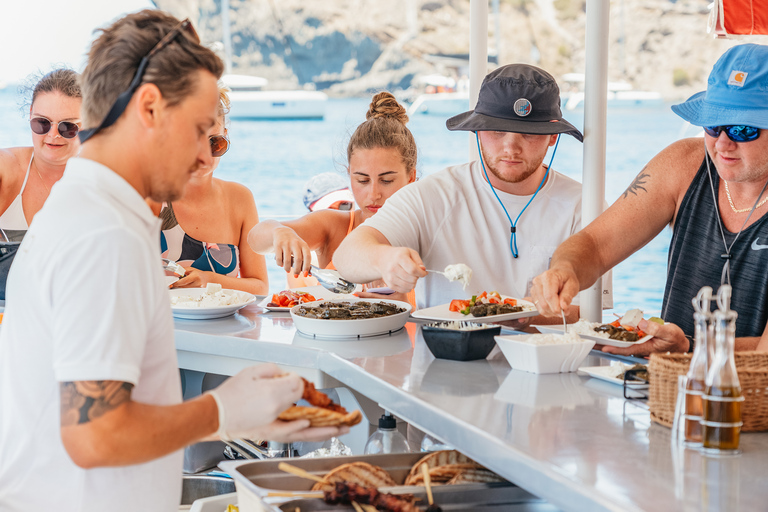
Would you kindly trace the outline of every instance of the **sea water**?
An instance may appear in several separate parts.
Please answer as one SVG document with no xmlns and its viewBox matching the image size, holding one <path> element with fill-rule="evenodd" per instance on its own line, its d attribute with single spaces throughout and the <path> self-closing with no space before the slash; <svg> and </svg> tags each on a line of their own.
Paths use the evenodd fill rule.
<svg viewBox="0 0 768 512">
<path fill-rule="evenodd" d="M 369 99 L 330 99 L 324 120 L 232 120 L 228 127 L 232 145 L 215 172 L 217 177 L 242 183 L 253 192 L 260 218 L 295 218 L 308 212 L 302 202 L 305 182 L 317 173 L 332 171 L 345 175 L 346 144 L 355 127 L 364 120 Z M 683 134 L 684 123 L 666 106 L 638 107 L 607 111 L 606 198 L 609 204 L 615 201 L 654 155 Z M 613 274 L 614 310 L 621 313 L 631 308 L 641 308 L 647 313 L 656 313 L 660 310 L 666 275 L 666 258 L 671 232 L 667 229 L 642 249 L 617 266 Z M 468 161 L 470 142 L 467 132 L 449 132 L 445 126 L 445 117 L 414 115 L 408 125 L 416 139 L 419 151 L 418 173 L 422 178 L 445 167 Z M 13 86 L 0 91 L 0 148 L 32 144 L 27 118 L 20 109 L 21 99 Z M 575 180 L 582 181 L 583 146 L 572 137 L 562 136 L 552 167 Z M 270 292 L 276 292 L 286 287 L 285 273 L 268 257 Z M 564 117 L 578 127 L 583 127 L 583 110 L 565 111 Z M 616 238 L 624 237 L 624 232 L 616 232 Z M 625 226 L 627 233 L 635 226 Z M 499 245 L 506 247 L 506 239 Z"/>
</svg>

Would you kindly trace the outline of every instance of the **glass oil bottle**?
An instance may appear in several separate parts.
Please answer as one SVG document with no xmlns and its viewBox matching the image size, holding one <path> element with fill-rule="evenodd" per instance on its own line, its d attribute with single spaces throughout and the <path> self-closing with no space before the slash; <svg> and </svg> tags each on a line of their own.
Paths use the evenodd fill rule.
<svg viewBox="0 0 768 512">
<path fill-rule="evenodd" d="M 687 445 L 698 446 L 702 444 L 702 429 L 701 422 L 703 415 L 703 406 L 702 397 L 706 389 L 706 380 L 709 363 L 708 353 L 710 317 L 710 313 L 695 312 L 694 316 L 695 322 L 694 351 L 687 376 L 685 394 L 684 438 Z"/>
<path fill-rule="evenodd" d="M 744 399 L 742 394 L 735 363 L 734 353 L 736 312 L 729 309 L 730 297 L 730 285 L 723 301 L 720 296 L 725 284 L 718 293 L 718 303 L 720 307 L 714 314 L 716 350 L 714 359 L 707 374 L 705 394 L 703 396 L 702 438 L 704 451 L 715 451 L 720 454 L 739 453 L 740 431 L 742 424 L 741 410 Z"/>
</svg>

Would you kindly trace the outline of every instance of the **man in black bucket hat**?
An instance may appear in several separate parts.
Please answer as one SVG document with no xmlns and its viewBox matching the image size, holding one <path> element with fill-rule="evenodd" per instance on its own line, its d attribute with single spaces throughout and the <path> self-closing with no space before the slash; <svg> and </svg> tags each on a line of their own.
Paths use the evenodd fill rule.
<svg viewBox="0 0 768 512">
<path fill-rule="evenodd" d="M 768 271 L 768 135 L 761 132 L 768 130 L 768 45 L 745 44 L 732 47 L 721 56 L 710 73 L 707 89 L 672 107 L 673 111 L 693 125 L 703 127 L 704 137 L 685 139 L 673 143 L 652 159 L 613 205 L 580 233 L 567 240 L 555 253 L 548 271 L 535 279 L 532 294 L 543 314 L 558 315 L 578 290 L 587 287 L 601 274 L 644 246 L 669 224 L 673 228 L 662 314 L 665 326 L 643 320 L 638 327 L 655 337 L 645 343 L 626 348 L 604 347 L 604 351 L 625 354 L 644 355 L 654 352 L 691 350 L 694 331 L 692 300 L 704 285 L 717 290 L 722 283 L 732 285 L 731 307 L 736 313 L 736 350 L 768 349 Z"/>
<path fill-rule="evenodd" d="M 381 279 L 396 292 L 407 292 L 415 287 L 417 307 L 428 308 L 483 292 L 498 291 L 504 295 L 521 298 L 526 296 L 533 277 L 546 269 L 555 246 L 580 229 L 581 209 L 581 185 L 543 164 L 550 146 L 554 157 L 560 134 L 569 134 L 582 142 L 582 134 L 561 116 L 559 89 L 553 77 L 539 68 L 523 64 L 513 64 L 501 67 L 487 75 L 482 84 L 476 109 L 447 120 L 448 130 L 475 131 L 480 160 L 447 168 L 397 192 L 375 216 L 347 237 L 334 255 L 334 264 L 345 278 L 359 283 Z M 442 271 L 446 266 L 463 262 L 473 270 L 469 289 L 425 269 Z M 578 320 L 578 307 L 572 305 L 567 313 L 572 322 Z M 611 305 L 610 289 L 605 289 L 606 304 Z M 527 321 L 522 319 L 516 326 L 526 325 Z"/>
</svg>

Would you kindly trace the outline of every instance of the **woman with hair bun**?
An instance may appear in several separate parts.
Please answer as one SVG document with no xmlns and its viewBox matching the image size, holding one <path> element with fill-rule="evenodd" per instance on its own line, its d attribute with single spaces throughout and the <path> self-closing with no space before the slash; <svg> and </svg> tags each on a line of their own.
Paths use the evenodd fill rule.
<svg viewBox="0 0 768 512">
<path fill-rule="evenodd" d="M 49 194 L 52 186 L 62 177 L 68 160 L 78 153 L 80 145 L 77 135 L 81 125 L 80 110 L 82 99 L 77 73 L 70 69 L 63 68 L 53 70 L 25 89 L 31 91 L 29 118 L 33 146 L 0 149 L 0 227 L 11 241 L 20 241 L 36 213 L 41 209 Z"/>
<path fill-rule="evenodd" d="M 308 273 L 312 259 L 311 252 L 316 252 L 320 268 L 333 268 L 332 261 L 333 254 L 342 241 L 350 232 L 376 213 L 386 200 L 402 187 L 416 180 L 417 149 L 414 137 L 406 126 L 408 119 L 405 109 L 390 92 L 380 92 L 373 97 L 366 116 L 366 121 L 359 125 L 351 137 L 347 149 L 347 170 L 350 180 L 350 185 L 358 210 L 342 211 L 330 209 L 315 211 L 295 220 L 284 222 L 265 220 L 256 225 L 248 234 L 248 242 L 255 251 L 261 254 L 275 253 L 276 264 L 295 276 Z"/>
</svg>

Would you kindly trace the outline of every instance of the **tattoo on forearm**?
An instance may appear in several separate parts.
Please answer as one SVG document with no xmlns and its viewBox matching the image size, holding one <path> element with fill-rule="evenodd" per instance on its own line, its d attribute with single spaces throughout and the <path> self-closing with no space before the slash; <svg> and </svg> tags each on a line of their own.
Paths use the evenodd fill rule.
<svg viewBox="0 0 768 512">
<path fill-rule="evenodd" d="M 74 382 L 60 382 L 60 400 L 61 404 L 60 413 L 62 426 L 71 426 L 86 423 L 97 418 L 114 409 L 130 399 L 133 384 L 117 381 L 78 381 Z"/>
<path fill-rule="evenodd" d="M 637 195 L 640 190 L 647 192 L 647 189 L 643 186 L 646 185 L 646 179 L 651 176 L 647 173 L 646 173 L 644 168 L 625 191 L 623 194 L 623 198 L 627 198 L 630 193 Z"/>
</svg>

